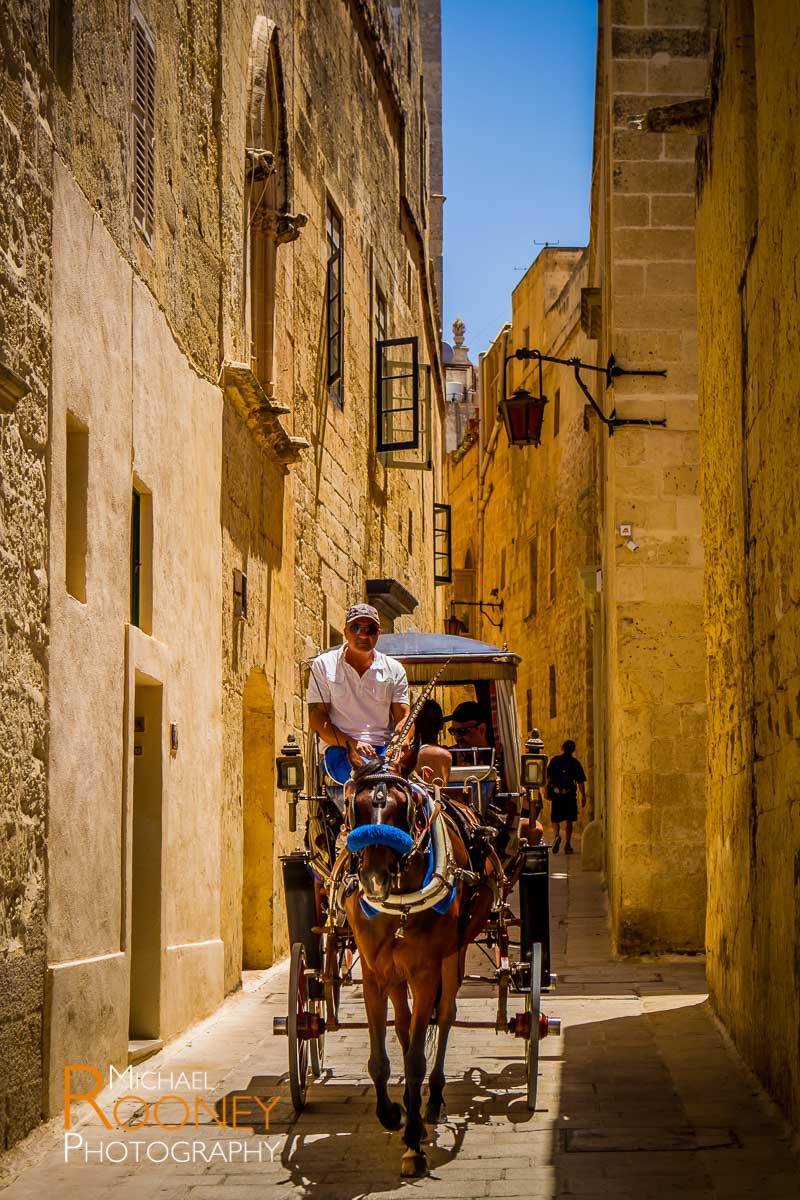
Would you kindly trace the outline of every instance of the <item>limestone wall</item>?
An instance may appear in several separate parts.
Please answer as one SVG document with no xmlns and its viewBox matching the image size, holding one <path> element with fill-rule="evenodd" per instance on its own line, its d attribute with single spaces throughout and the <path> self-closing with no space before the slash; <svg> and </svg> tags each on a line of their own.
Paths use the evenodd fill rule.
<svg viewBox="0 0 800 1200">
<path fill-rule="evenodd" d="M 47 624 L 48 562 L 46 455 L 50 364 L 50 203 L 52 183 L 51 151 L 46 132 L 47 89 L 37 71 L 27 72 L 27 62 L 40 66 L 48 6 L 29 3 L 3 19 L 3 36 L 0 42 L 0 160 L 3 164 L 3 193 L 0 204 L 0 548 L 0 906 L 0 1151 L 21 1137 L 40 1119 L 45 955 L 46 758 L 49 733 L 47 710 L 49 635 Z M 4 375 L 7 369 L 20 378 L 21 387 Z"/>
<path fill-rule="evenodd" d="M 694 223 L 694 135 L 682 131 L 650 132 L 645 127 L 648 110 L 704 94 L 708 69 L 709 15 L 707 3 L 688 0 L 659 5 L 645 0 L 608 0 L 600 9 L 590 268 L 590 283 L 601 291 L 598 363 L 605 364 L 612 352 L 623 367 L 667 368 L 667 378 L 619 378 L 608 391 L 599 383 L 595 395 L 607 414 L 615 407 L 619 416 L 667 420 L 667 428 L 620 428 L 611 439 L 601 434 L 603 489 L 601 528 L 602 564 L 603 690 L 598 697 L 606 755 L 606 850 L 612 930 L 618 950 L 697 950 L 703 947 L 705 899 L 704 716 L 705 697 L 699 483 Z M 627 547 L 618 526 L 630 522 L 637 551 Z"/>
<path fill-rule="evenodd" d="M 575 740 L 593 789 L 593 592 L 597 557 L 595 542 L 597 484 L 593 432 L 584 421 L 584 400 L 570 369 L 547 364 L 543 377 L 544 393 L 548 398 L 540 447 L 510 447 L 505 428 L 495 415 L 502 390 L 502 357 L 523 345 L 557 357 L 591 357 L 592 345 L 580 329 L 581 290 L 586 278 L 586 252 L 579 249 L 544 249 L 512 294 L 512 323 L 497 338 L 481 361 L 483 421 L 479 470 L 477 447 L 448 458 L 454 529 L 454 568 L 463 570 L 468 550 L 476 566 L 476 599 L 503 599 L 502 630 L 473 610 L 474 635 L 497 644 L 505 642 L 522 657 L 517 684 L 517 702 L 523 741 L 533 726 L 539 728 L 549 753 L 556 753 L 567 737 Z M 538 373 L 533 363 L 510 363 L 506 388 L 509 395 L 520 385 L 538 394 Z M 552 528 L 556 528 L 554 573 L 551 577 L 550 549 Z M 450 592 L 458 600 L 458 584 Z M 491 609 L 495 622 L 502 615 Z"/>
<path fill-rule="evenodd" d="M 793 163 L 797 146 L 796 58 L 800 49 L 800 21 L 794 4 L 751 5 L 736 0 L 723 4 L 713 61 L 710 121 L 699 151 L 697 240 L 701 387 L 701 465 L 706 557 L 705 604 L 709 708 L 707 797 L 709 861 L 708 974 L 712 1000 L 741 1050 L 796 1127 L 800 1127 L 798 956 L 800 945 L 800 823 L 798 816 L 800 681 L 798 666 L 800 578 L 797 560 L 800 444 L 796 420 L 798 215 Z"/>
</svg>

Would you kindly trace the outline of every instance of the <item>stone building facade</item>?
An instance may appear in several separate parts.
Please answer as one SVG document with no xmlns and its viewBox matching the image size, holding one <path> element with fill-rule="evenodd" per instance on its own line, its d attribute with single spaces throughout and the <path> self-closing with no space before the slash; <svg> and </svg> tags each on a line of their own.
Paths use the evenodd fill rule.
<svg viewBox="0 0 800 1200">
<path fill-rule="evenodd" d="M 0 157 L 4 165 L 4 186 L 0 210 L 0 457 L 0 830 L 0 1150 L 25 1134 L 41 1113 L 44 992 L 46 952 L 46 765 L 48 750 L 48 665 L 47 454 L 50 365 L 50 221 L 52 178 L 46 119 L 47 91 L 41 80 L 41 15 L 35 5 L 25 5 L 4 29 L 0 83 Z"/>
<path fill-rule="evenodd" d="M 430 238 L 429 132 L 418 4 L 373 1 L 197 5 L 182 17 L 160 0 L 75 6 L 54 2 L 12 6 L 3 94 L 3 152 L 24 203 L 7 196 L 4 218 L 15 257 L 4 260 L 2 383 L 4 669 L 12 708 L 3 817 L 16 829 L 3 913 L 1 1036 L 18 1046 L 4 1090 L 3 1135 L 9 1143 L 63 1103 L 63 1063 L 121 1067 L 215 1008 L 246 967 L 266 965 L 285 948 L 277 857 L 293 844 L 274 784 L 274 755 L 289 732 L 304 736 L 301 660 L 340 637 L 346 606 L 375 580 L 399 580 L 417 602 L 415 622 L 434 624 L 433 501 L 443 499 L 443 391 Z M 377 372 L 410 347 L 377 351 L 376 339 L 417 338 L 425 437 L 420 455 L 378 454 Z M 44 819 L 47 823 L 47 900 L 44 905 Z"/>
<path fill-rule="evenodd" d="M 550 753 L 555 753 L 566 738 L 573 738 L 592 782 L 594 777 L 593 690 L 594 619 L 596 566 L 597 441 L 595 428 L 585 417 L 585 400 L 569 368 L 546 363 L 543 372 L 544 395 L 548 396 L 540 448 L 510 446 L 501 414 L 504 357 L 520 347 L 535 348 L 552 357 L 592 359 L 594 347 L 581 328 L 581 295 L 586 282 L 587 252 L 581 249 L 545 248 L 512 293 L 512 318 L 480 360 L 480 440 L 466 443 L 448 459 L 454 535 L 454 611 L 471 635 L 496 644 L 506 643 L 522 657 L 517 684 L 517 701 L 523 738 L 537 726 Z M 519 386 L 538 394 L 538 376 L 533 362 L 509 362 L 506 384 L 508 396 Z M 487 602 L 484 611 L 458 604 L 464 600 Z"/>
<path fill-rule="evenodd" d="M 795 4 L 723 1 L 712 67 L 708 124 L 699 144 L 697 237 L 700 367 L 701 474 L 706 562 L 705 593 L 708 702 L 708 978 L 712 1001 L 748 1062 L 759 1074 L 794 1125 L 800 1129 L 800 709 L 800 570 L 798 554 L 800 436 L 797 419 L 798 320 L 797 281 L 800 229 L 794 164 L 798 149 L 797 61 L 800 50 L 800 15 Z"/>
<path fill-rule="evenodd" d="M 705 924 L 705 650 L 702 629 L 703 554 L 700 531 L 694 204 L 694 135 L 681 129 L 648 127 L 648 112 L 704 96 L 708 72 L 710 18 L 707 0 L 601 0 L 600 13 L 590 243 L 585 319 L 597 342 L 597 363 L 604 366 L 612 353 L 623 368 L 666 369 L 666 378 L 632 375 L 597 384 L 594 395 L 606 414 L 666 421 L 666 427 L 626 426 L 601 437 L 601 628 L 598 743 L 604 750 L 596 789 L 601 800 L 612 931 L 618 951 L 702 949 Z"/>
</svg>

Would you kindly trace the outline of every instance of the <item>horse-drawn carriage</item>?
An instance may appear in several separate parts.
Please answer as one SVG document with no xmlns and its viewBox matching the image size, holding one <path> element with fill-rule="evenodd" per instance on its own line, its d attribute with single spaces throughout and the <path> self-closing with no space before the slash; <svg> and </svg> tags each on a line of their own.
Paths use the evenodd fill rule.
<svg viewBox="0 0 800 1200">
<path fill-rule="evenodd" d="M 535 789 L 543 783 L 543 756 L 521 756 L 514 693 L 518 655 L 469 638 L 412 633 L 382 635 L 376 648 L 404 663 L 413 697 L 435 688 L 447 711 L 466 698 L 478 703 L 487 715 L 486 747 L 454 750 L 448 785 L 412 774 L 405 779 L 397 765 L 376 760 L 354 772 L 342 805 L 326 785 L 314 734 L 306 747 L 306 795 L 291 796 L 290 829 L 296 828 L 296 799 L 307 804 L 304 847 L 282 858 L 291 955 L 287 1017 L 275 1018 L 274 1033 L 288 1036 L 290 1092 L 296 1111 L 305 1107 L 309 1077 L 322 1074 L 326 1035 L 346 1026 L 340 1023 L 340 994 L 360 957 L 367 1022 L 347 1022 L 346 1027 L 370 1029 L 370 1070 L 376 1087 L 378 1117 L 387 1128 L 399 1128 L 403 1111 L 387 1097 L 389 1065 L 385 1049 L 386 1026 L 393 1023 L 404 1052 L 406 1125 L 403 1174 L 414 1175 L 424 1166 L 421 1086 L 425 1068 L 425 1039 L 432 1025 L 439 1035 L 425 1120 L 436 1121 L 441 1111 L 447 1036 L 452 1025 L 493 1029 L 524 1041 L 528 1109 L 535 1110 L 540 1038 L 560 1031 L 560 1022 L 541 1013 L 540 996 L 551 988 L 548 891 L 548 849 L 520 838 L 521 824 Z M 455 996 L 463 979 L 493 984 L 498 996 L 494 1021 L 456 1021 Z M 491 964 L 490 974 L 466 974 L 466 950 L 471 943 L 481 948 Z M 395 1021 L 387 1022 L 387 999 L 392 999 Z M 525 831 L 535 828 L 532 810 Z"/>
</svg>

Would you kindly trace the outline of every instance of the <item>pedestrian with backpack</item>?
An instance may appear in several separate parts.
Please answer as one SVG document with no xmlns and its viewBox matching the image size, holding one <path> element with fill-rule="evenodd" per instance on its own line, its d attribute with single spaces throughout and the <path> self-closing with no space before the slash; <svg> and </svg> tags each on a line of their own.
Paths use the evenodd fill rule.
<svg viewBox="0 0 800 1200">
<path fill-rule="evenodd" d="M 551 758 L 547 767 L 547 797 L 551 802 L 551 821 L 555 834 L 551 852 L 557 854 L 561 845 L 561 821 L 566 823 L 564 854 L 574 853 L 571 843 L 574 822 L 578 818 L 577 795 L 580 790 L 582 808 L 586 806 L 586 774 L 580 761 L 574 757 L 576 743 L 568 739 L 562 745 L 562 753 Z"/>
</svg>

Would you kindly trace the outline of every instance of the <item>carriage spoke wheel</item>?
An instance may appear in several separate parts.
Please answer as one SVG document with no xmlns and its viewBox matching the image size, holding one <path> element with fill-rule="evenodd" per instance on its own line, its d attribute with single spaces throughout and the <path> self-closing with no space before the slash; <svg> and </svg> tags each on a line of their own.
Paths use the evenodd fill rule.
<svg viewBox="0 0 800 1200">
<path fill-rule="evenodd" d="M 340 955 L 344 953 L 339 948 L 337 934 L 326 934 L 324 953 L 324 971 L 325 1015 L 327 1028 L 334 1030 L 338 1028 L 338 1016 L 341 986 Z"/>
<path fill-rule="evenodd" d="M 309 1040 L 306 1035 L 307 1018 L 311 1013 L 308 995 L 305 948 L 301 942 L 293 943 L 291 951 L 289 982 L 289 1007 L 287 1028 L 289 1049 L 289 1074 L 291 1101 L 297 1113 L 306 1106 L 309 1060 Z"/>
<path fill-rule="evenodd" d="M 529 1019 L 529 1031 L 525 1044 L 525 1056 L 527 1091 L 527 1106 L 530 1112 L 535 1111 L 538 1085 L 539 1045 L 540 1037 L 542 945 L 537 942 L 530 949 L 530 988 L 526 995 L 525 1011 Z"/>
<path fill-rule="evenodd" d="M 312 1075 L 316 1078 L 321 1077 L 324 1067 L 325 1035 L 324 1030 L 316 1037 L 309 1038 L 309 1046 L 311 1069 Z M 322 1000 L 318 999 L 310 1001 L 311 1012 L 321 1017 L 324 1012 L 324 1004 Z"/>
</svg>

